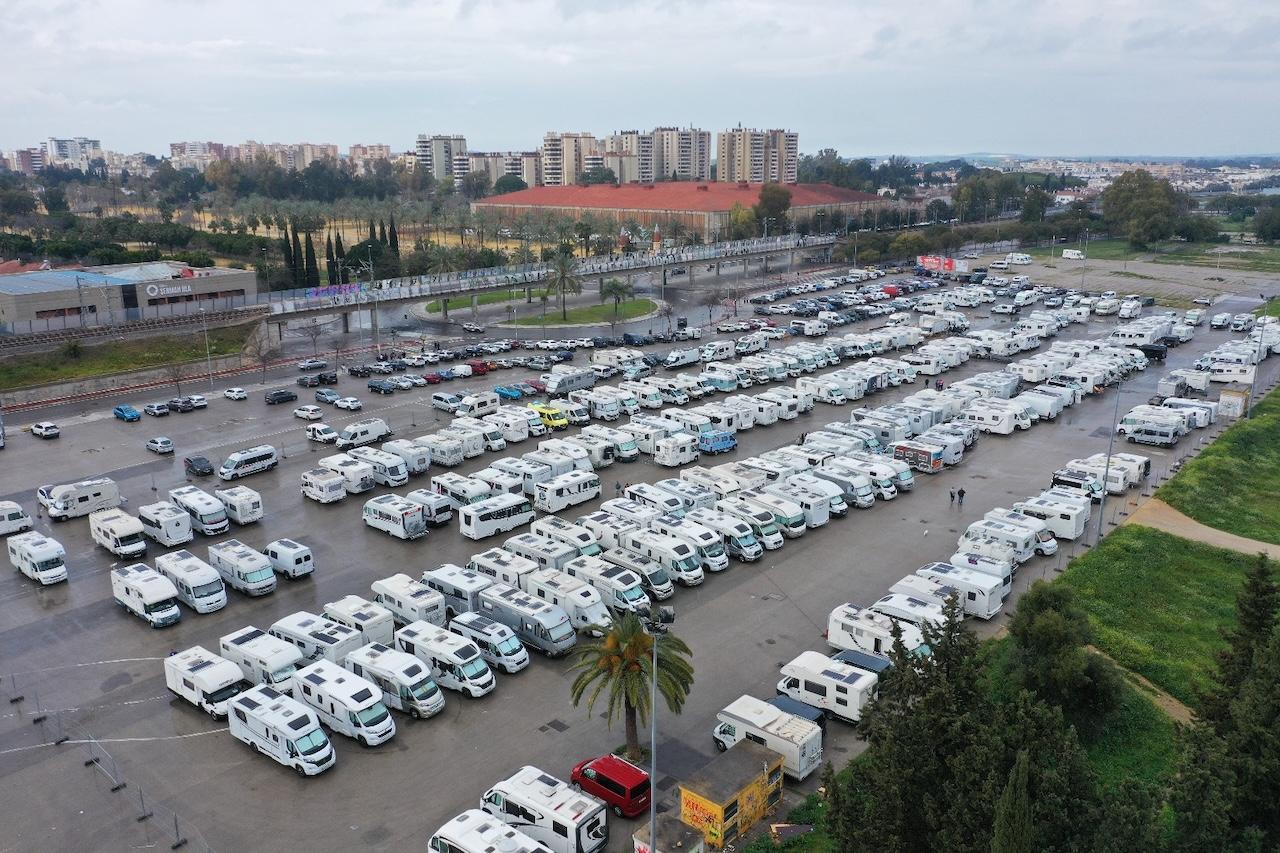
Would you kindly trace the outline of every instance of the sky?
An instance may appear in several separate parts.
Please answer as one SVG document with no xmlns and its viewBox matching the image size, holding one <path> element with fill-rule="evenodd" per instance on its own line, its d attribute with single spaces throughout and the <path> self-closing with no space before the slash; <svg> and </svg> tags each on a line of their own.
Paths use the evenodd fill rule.
<svg viewBox="0 0 1280 853">
<path fill-rule="evenodd" d="M 52 136 L 89 136 L 115 151 L 165 153 L 176 140 L 288 142 L 383 143 L 408 151 L 418 133 L 463 133 L 471 150 L 533 150 L 549 130 L 613 131 L 675 124 L 715 131 L 734 126 L 796 129 L 803 153 L 831 147 L 846 155 L 1004 153 L 1059 155 L 1221 155 L 1280 152 L 1280 5 L 1273 0 L 1075 0 L 1068 4 L 1022 0 L 834 0 L 378 0 L 294 3 L 270 0 L 6 0 L 0 22 L 0 150 L 33 145 Z"/>
</svg>

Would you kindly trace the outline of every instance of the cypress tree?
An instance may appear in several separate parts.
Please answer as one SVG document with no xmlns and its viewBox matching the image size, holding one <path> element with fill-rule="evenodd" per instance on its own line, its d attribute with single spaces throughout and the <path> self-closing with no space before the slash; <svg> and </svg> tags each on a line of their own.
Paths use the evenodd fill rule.
<svg viewBox="0 0 1280 853">
<path fill-rule="evenodd" d="M 332 285 L 336 284 L 336 267 L 335 258 L 333 250 L 333 242 L 331 234 L 326 234 L 326 280 L 328 285 Z"/>
<path fill-rule="evenodd" d="M 387 230 L 385 220 L 380 220 L 379 225 L 379 242 L 384 246 L 388 246 L 388 241 Z"/>
<path fill-rule="evenodd" d="M 338 276 L 340 285 L 349 283 L 349 276 L 346 268 L 343 262 L 345 262 L 345 251 L 343 245 L 341 232 L 335 236 L 335 264 L 337 267 Z"/>
<path fill-rule="evenodd" d="M 304 287 L 306 278 L 305 274 L 304 259 L 298 234 L 296 223 L 293 228 L 292 241 L 293 269 L 293 286 L 296 288 Z"/>
<path fill-rule="evenodd" d="M 368 221 L 368 239 L 371 243 L 377 239 L 374 220 L 371 216 Z"/>
<path fill-rule="evenodd" d="M 1257 645 L 1252 669 L 1244 678 L 1230 707 L 1231 730 L 1226 736 L 1226 751 L 1235 765 L 1238 782 L 1235 792 L 1237 825 L 1246 828 L 1252 827 L 1263 837 L 1262 849 L 1273 850 L 1280 848 L 1280 718 L 1280 630 L 1273 629 L 1268 636 L 1260 639 Z"/>
<path fill-rule="evenodd" d="M 996 807 L 994 835 L 991 846 L 992 853 L 1033 853 L 1032 827 L 1028 786 L 1029 782 L 1028 753 L 1023 749 L 1018 754 L 1001 797 Z"/>
<path fill-rule="evenodd" d="M 311 234 L 308 232 L 305 236 L 305 266 L 304 270 L 305 286 L 310 287 L 315 287 L 319 286 L 319 275 L 316 255 Z"/>
<path fill-rule="evenodd" d="M 389 247 L 394 256 L 400 257 L 400 252 L 398 235 L 394 218 L 394 214 L 391 214 L 388 235 Z"/>
<path fill-rule="evenodd" d="M 1238 695 L 1241 686 L 1254 667 L 1255 653 L 1265 645 L 1277 625 L 1277 608 L 1280 604 L 1280 593 L 1273 572 L 1271 561 L 1264 554 L 1260 554 L 1248 573 L 1236 603 L 1237 626 L 1225 636 L 1228 646 L 1218 653 L 1218 667 L 1214 677 L 1215 684 L 1202 698 L 1202 718 L 1216 727 L 1219 732 L 1225 732 L 1230 724 L 1230 703 Z"/>
<path fill-rule="evenodd" d="M 290 277 L 292 277 L 294 264 L 290 241 L 286 230 L 283 237 L 280 240 L 282 254 L 285 267 L 289 272 Z"/>
</svg>

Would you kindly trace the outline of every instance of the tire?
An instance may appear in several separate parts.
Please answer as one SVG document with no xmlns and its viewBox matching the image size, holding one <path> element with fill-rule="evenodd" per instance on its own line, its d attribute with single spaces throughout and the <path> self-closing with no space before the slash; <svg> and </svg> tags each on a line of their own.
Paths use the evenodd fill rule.
<svg viewBox="0 0 1280 853">
<path fill-rule="evenodd" d="M 356 738 L 358 743 L 365 748 L 369 748 L 370 745 L 366 738 L 362 735 L 361 735 Z"/>
<path fill-rule="evenodd" d="M 304 768 L 300 765 L 295 765 L 294 768 L 295 772 L 300 776 L 305 778 L 306 774 Z"/>
<path fill-rule="evenodd" d="M 725 752 L 727 748 L 725 744 L 717 739 L 715 742 L 716 748 L 718 752 Z"/>
<path fill-rule="evenodd" d="M 623 818 L 624 816 L 620 806 L 616 805 L 611 807 L 611 811 L 619 818 Z"/>
<path fill-rule="evenodd" d="M 410 715 L 413 719 L 418 720 L 423 719 L 421 712 L 415 707 L 410 710 Z"/>
<path fill-rule="evenodd" d="M 251 749 L 254 753 L 258 753 L 260 751 L 258 746 L 255 742 L 251 742 L 250 745 Z"/>
</svg>

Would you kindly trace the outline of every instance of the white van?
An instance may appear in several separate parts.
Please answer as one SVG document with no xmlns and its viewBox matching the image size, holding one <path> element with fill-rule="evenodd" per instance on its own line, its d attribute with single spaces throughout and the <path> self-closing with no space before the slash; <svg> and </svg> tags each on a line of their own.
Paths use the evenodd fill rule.
<svg viewBox="0 0 1280 853">
<path fill-rule="evenodd" d="M 33 522 L 30 516 L 18 503 L 11 501 L 0 501 L 0 536 L 8 536 L 15 533 L 20 533 L 32 529 Z"/>
<path fill-rule="evenodd" d="M 712 736 L 717 749 L 725 751 L 744 739 L 750 739 L 782 754 L 784 773 L 797 781 L 804 779 L 820 766 L 822 754 L 822 731 L 817 724 L 785 712 L 766 702 L 744 694 L 719 712 Z"/>
<path fill-rule="evenodd" d="M 145 621 L 154 629 L 178 623 L 182 615 L 177 605 L 177 590 L 171 582 L 153 569 L 142 563 L 125 566 L 117 566 L 110 571 L 113 597 L 116 603 Z"/>
<path fill-rule="evenodd" d="M 317 468 L 302 472 L 300 490 L 303 497 L 309 498 L 323 504 L 337 502 L 343 500 L 347 494 L 347 482 L 345 477 L 341 474 L 325 468 Z"/>
<path fill-rule="evenodd" d="M 389 611 L 398 625 L 403 625 L 422 620 L 443 627 L 446 621 L 444 599 L 442 593 L 432 589 L 424 583 L 405 574 L 399 573 L 370 583 L 373 600 Z"/>
<path fill-rule="evenodd" d="M 237 539 L 228 539 L 208 546 L 208 561 L 218 572 L 229 586 L 249 596 L 261 596 L 273 592 L 277 586 L 273 567 L 265 555 L 251 548 Z"/>
<path fill-rule="evenodd" d="M 253 747 L 255 752 L 266 754 L 280 764 L 292 767 L 302 776 L 317 775 L 336 764 L 336 754 L 321 725 L 318 716 L 301 703 L 264 684 L 246 690 L 232 700 L 229 718 L 230 735 Z"/>
<path fill-rule="evenodd" d="M 375 746 L 390 740 L 396 733 L 395 721 L 381 699 L 381 688 L 330 660 L 319 660 L 295 672 L 292 679 L 293 697 L 312 709 L 329 730 L 355 739 L 364 746 Z"/>
<path fill-rule="evenodd" d="M 208 613 L 218 611 L 226 605 L 228 599 L 222 577 L 214 567 L 187 550 L 180 550 L 172 553 L 157 556 L 155 562 L 156 571 L 169 580 L 175 588 L 178 600 L 198 613 Z"/>
<path fill-rule="evenodd" d="M 348 455 L 370 466 L 375 483 L 391 487 L 396 487 L 408 483 L 408 468 L 400 455 L 370 447 L 353 448 Z"/>
<path fill-rule="evenodd" d="M 522 495 L 510 494 L 501 494 L 462 508 L 458 513 L 460 521 L 460 532 L 466 537 L 477 540 L 515 529 L 531 522 L 534 517 L 534 511 L 529 499 Z"/>
<path fill-rule="evenodd" d="M 233 698 L 252 686 L 236 664 L 197 645 L 164 658 L 165 679 L 168 690 L 216 719 L 227 718 L 229 704 Z"/>
<path fill-rule="evenodd" d="M 395 644 L 397 649 L 413 655 L 434 668 L 437 683 L 442 687 L 466 693 L 473 698 L 479 698 L 493 691 L 497 680 L 474 643 L 441 627 L 422 621 L 416 621 L 396 631 Z"/>
<path fill-rule="evenodd" d="M 312 574 L 314 570 L 313 553 L 310 548 L 294 540 L 282 538 L 269 543 L 263 548 L 263 552 L 270 562 L 274 571 L 291 579 L 295 579 Z"/>
<path fill-rule="evenodd" d="M 349 653 L 342 662 L 343 666 L 355 675 L 365 679 L 380 689 L 384 705 L 408 714 L 415 719 L 426 719 L 439 713 L 445 706 L 444 696 L 432 678 L 428 666 L 413 656 L 380 643 L 370 643 Z"/>
<path fill-rule="evenodd" d="M 113 554 L 126 558 L 134 558 L 145 554 L 147 546 L 143 526 L 138 519 L 117 508 L 94 511 L 89 517 L 90 530 L 93 541 Z"/>
<path fill-rule="evenodd" d="M 339 434 L 334 446 L 340 449 L 347 449 L 366 445 L 382 441 L 395 435 L 383 419 L 374 417 L 357 421 L 347 425 Z"/>
<path fill-rule="evenodd" d="M 385 494 L 367 501 L 362 510 L 362 517 L 367 526 L 383 531 L 394 537 L 409 541 L 427 535 L 427 527 L 423 505 L 419 503 L 411 501 L 394 494 Z"/>
<path fill-rule="evenodd" d="M 22 574 L 45 585 L 68 581 L 68 574 L 65 562 L 66 554 L 64 547 L 56 540 L 34 531 L 30 531 L 13 535 L 7 538 L 6 547 L 11 564 Z"/>
<path fill-rule="evenodd" d="M 40 492 L 47 495 L 47 501 L 42 498 L 51 521 L 59 521 L 87 515 L 98 510 L 118 507 L 122 501 L 117 484 L 108 478 L 100 477 L 65 485 L 59 485 L 42 488 Z"/>
<path fill-rule="evenodd" d="M 876 675 L 843 662 L 834 660 L 816 651 L 805 651 L 780 668 L 781 677 L 776 686 L 778 693 L 822 711 L 828 717 L 832 717 L 855 724 L 860 718 L 862 709 L 874 698 L 878 679 Z"/>
<path fill-rule="evenodd" d="M 359 632 L 364 643 L 379 643 L 388 644 L 394 641 L 394 620 L 391 612 L 387 608 L 356 595 L 348 595 L 333 602 L 324 604 L 323 612 L 326 617 Z"/>
<path fill-rule="evenodd" d="M 273 469 L 277 466 L 279 459 L 278 453 L 274 447 L 269 445 L 260 445 L 231 453 L 220 467 L 217 475 L 224 480 L 231 480 Z"/>
<path fill-rule="evenodd" d="M 223 505 L 229 518 L 238 524 L 245 525 L 258 521 L 264 516 L 263 500 L 258 492 L 245 486 L 236 486 L 226 489 L 218 489 L 214 491 L 214 495 Z"/>
<path fill-rule="evenodd" d="M 170 547 L 190 542 L 194 537 L 190 516 L 175 504 L 163 501 L 157 503 L 140 506 L 138 510 L 138 517 L 143 529 L 144 534 L 163 546 Z"/>
</svg>

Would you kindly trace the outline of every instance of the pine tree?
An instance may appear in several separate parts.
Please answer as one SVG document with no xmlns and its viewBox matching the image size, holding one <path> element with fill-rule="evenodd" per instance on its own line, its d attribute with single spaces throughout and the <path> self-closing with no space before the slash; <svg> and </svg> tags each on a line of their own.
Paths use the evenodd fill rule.
<svg viewBox="0 0 1280 853">
<path fill-rule="evenodd" d="M 319 287 L 319 274 L 316 255 L 311 234 L 308 232 L 305 236 L 305 257 L 304 278 L 306 287 Z"/>
<path fill-rule="evenodd" d="M 1171 853 L 1202 853 L 1207 850 L 1224 850 L 1236 827 L 1236 805 L 1237 779 L 1223 740 L 1208 725 L 1195 725 L 1184 732 L 1182 748 L 1178 768 L 1168 794 L 1168 803 L 1174 815 L 1174 836 L 1170 847 Z"/>
<path fill-rule="evenodd" d="M 337 267 L 338 276 L 340 285 L 349 283 L 349 274 L 345 265 L 345 251 L 343 245 L 342 236 L 339 232 L 335 238 L 335 263 Z"/>
<path fill-rule="evenodd" d="M 385 220 L 379 220 L 379 243 L 384 246 L 388 246 L 388 241 L 387 230 Z"/>
<path fill-rule="evenodd" d="M 326 283 L 331 286 L 336 284 L 336 266 L 333 248 L 333 240 L 331 234 L 327 234 L 325 251 L 326 255 Z"/>
<path fill-rule="evenodd" d="M 1236 790 L 1236 821 L 1240 827 L 1254 827 L 1263 834 L 1264 850 L 1280 849 L 1280 630 L 1273 629 L 1268 637 L 1258 643 L 1252 668 L 1239 687 L 1238 696 L 1230 705 L 1230 730 L 1225 739 L 1228 754 L 1234 761 L 1238 783 Z"/>
<path fill-rule="evenodd" d="M 293 287 L 298 288 L 305 287 L 306 275 L 304 260 L 296 224 L 293 228 L 292 241 L 293 271 Z"/>
<path fill-rule="evenodd" d="M 389 247 L 394 256 L 400 257 L 400 251 L 398 235 L 394 215 L 391 213 L 388 234 Z"/>
<path fill-rule="evenodd" d="M 371 216 L 368 221 L 368 239 L 371 243 L 377 239 L 376 231 L 374 219 Z"/>
<path fill-rule="evenodd" d="M 1218 666 L 1214 678 L 1215 685 L 1202 697 L 1201 718 L 1212 724 L 1221 732 L 1225 732 L 1230 718 L 1230 703 L 1237 695 L 1243 682 L 1253 668 L 1256 652 L 1275 630 L 1277 622 L 1277 608 L 1280 603 L 1280 591 L 1275 580 L 1271 561 L 1261 553 L 1247 574 L 1236 603 L 1237 626 L 1226 635 L 1227 647 L 1218 654 Z"/>
<path fill-rule="evenodd" d="M 1126 779 L 1102 789 L 1092 849 L 1099 851 L 1115 850 L 1152 851 L 1160 849 L 1161 826 L 1159 819 L 1162 806 L 1163 792 L 1150 785 L 1131 779 Z"/>
<path fill-rule="evenodd" d="M 1024 750 L 1019 752 L 995 812 L 995 825 L 991 848 L 992 853 L 1034 853 L 1028 784 L 1029 785 L 1028 753 Z"/>
</svg>

